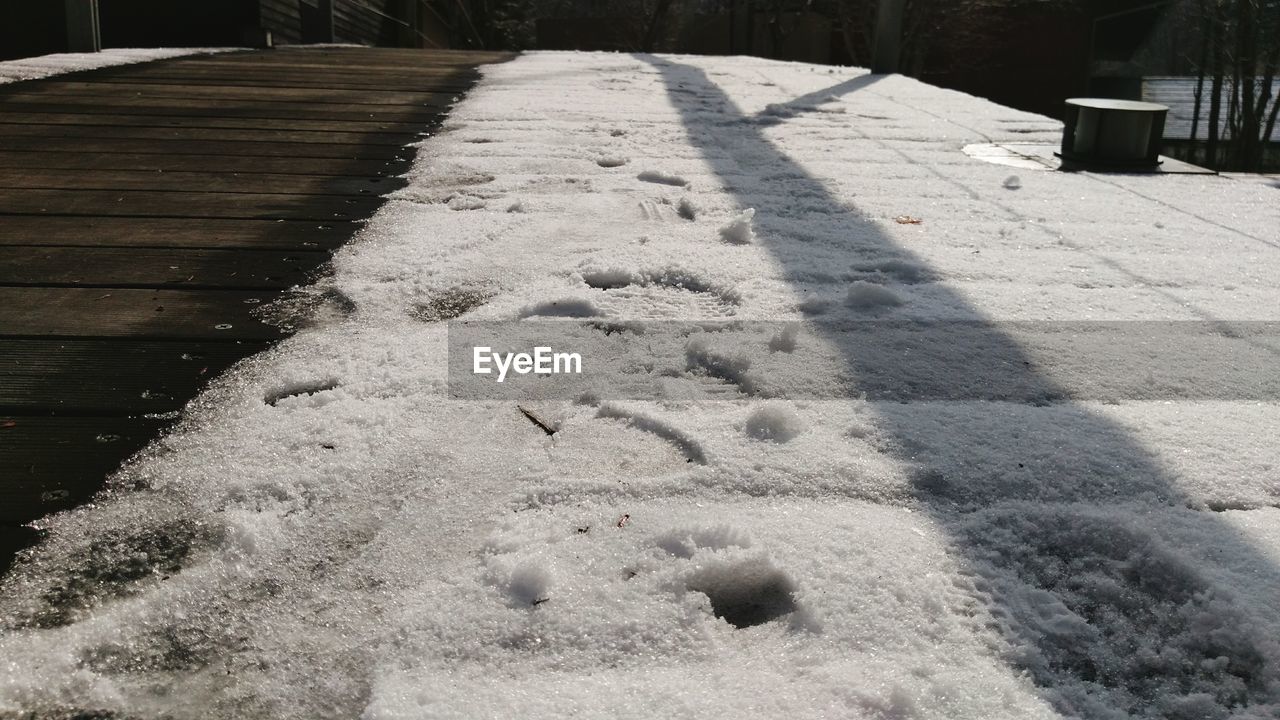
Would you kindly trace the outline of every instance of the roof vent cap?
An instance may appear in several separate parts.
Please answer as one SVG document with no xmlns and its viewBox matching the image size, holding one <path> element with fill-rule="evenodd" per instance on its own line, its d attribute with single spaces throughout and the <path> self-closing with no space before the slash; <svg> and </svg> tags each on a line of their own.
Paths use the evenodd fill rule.
<svg viewBox="0 0 1280 720">
<path fill-rule="evenodd" d="M 1076 166 L 1101 170 L 1153 170 L 1160 164 L 1159 154 L 1168 107 L 1154 103 L 1102 98 L 1072 98 L 1066 100 L 1065 126 L 1060 156 L 1064 161 L 1064 170 Z"/>
</svg>

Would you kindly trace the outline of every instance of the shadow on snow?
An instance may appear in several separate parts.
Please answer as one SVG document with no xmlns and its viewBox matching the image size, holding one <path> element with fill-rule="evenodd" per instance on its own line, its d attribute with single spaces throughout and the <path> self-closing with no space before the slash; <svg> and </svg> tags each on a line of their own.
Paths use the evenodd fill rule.
<svg viewBox="0 0 1280 720">
<path fill-rule="evenodd" d="M 1222 717 L 1237 709 L 1280 701 L 1274 678 L 1275 651 L 1271 640 L 1249 631 L 1257 601 L 1229 589 L 1184 547 L 1140 517 L 1149 510 L 1199 536 L 1194 553 L 1231 559 L 1223 565 L 1249 568 L 1230 582 L 1244 589 L 1274 587 L 1278 569 L 1217 515 L 1191 510 L 1170 472 L 1124 426 L 1070 400 L 1070 390 L 1035 364 L 1017 340 L 941 283 L 929 288 L 933 300 L 975 318 L 964 330 L 969 345 L 964 353 L 924 352 L 912 362 L 934 365 L 923 373 L 971 387 L 1000 367 L 1001 382 L 1019 393 L 982 405 L 981 415 L 955 403 L 878 402 L 874 407 L 895 454 L 913 469 L 912 493 L 949 536 L 971 586 L 1007 640 L 1007 663 L 1030 674 L 1047 700 L 1063 713 L 1088 716 Z M 849 100 L 884 78 L 869 74 L 767 109 L 758 116 L 745 115 L 701 69 L 651 56 L 635 56 L 657 70 L 693 144 L 742 208 L 756 208 L 756 217 L 803 224 L 806 214 L 838 216 L 842 234 L 824 240 L 852 263 L 888 259 L 929 270 L 909 249 L 897 244 L 766 137 L 766 129 L 815 110 L 814 105 L 835 96 Z M 765 225 L 757 242 L 771 253 L 788 282 L 800 289 L 818 273 L 812 244 Z M 832 325 L 816 324 L 826 340 L 840 349 L 853 380 L 893 376 L 885 353 L 861 353 Z M 976 199 L 976 192 L 933 167 L 925 169 Z M 789 205 L 796 197 L 804 199 L 799 211 Z"/>
</svg>

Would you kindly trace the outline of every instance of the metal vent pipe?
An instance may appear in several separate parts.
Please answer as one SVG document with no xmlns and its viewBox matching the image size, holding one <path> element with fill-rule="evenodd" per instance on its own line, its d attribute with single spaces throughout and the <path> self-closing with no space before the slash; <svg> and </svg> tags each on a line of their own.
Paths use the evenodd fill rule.
<svg viewBox="0 0 1280 720">
<path fill-rule="evenodd" d="M 1060 155 L 1067 166 L 1082 166 L 1087 168 L 1129 170 L 1155 169 L 1160 163 L 1159 154 L 1168 107 L 1154 103 L 1100 98 L 1073 98 L 1066 100 L 1065 125 Z"/>
</svg>

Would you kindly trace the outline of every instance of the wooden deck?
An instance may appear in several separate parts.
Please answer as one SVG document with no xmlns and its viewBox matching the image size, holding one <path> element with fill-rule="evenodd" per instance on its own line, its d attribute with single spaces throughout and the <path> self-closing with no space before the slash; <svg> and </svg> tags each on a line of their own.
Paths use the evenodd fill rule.
<svg viewBox="0 0 1280 720">
<path fill-rule="evenodd" d="M 409 144 L 437 125 L 452 102 L 478 79 L 478 64 L 508 59 L 503 54 L 356 48 L 311 48 L 200 56 L 98 70 L 0 86 L 0 573 L 16 550 L 35 536 L 23 523 L 83 501 L 100 488 L 105 477 L 173 421 L 154 417 L 181 409 L 210 378 L 283 335 L 251 312 L 287 288 L 306 281 L 375 209 L 413 159 Z"/>
</svg>

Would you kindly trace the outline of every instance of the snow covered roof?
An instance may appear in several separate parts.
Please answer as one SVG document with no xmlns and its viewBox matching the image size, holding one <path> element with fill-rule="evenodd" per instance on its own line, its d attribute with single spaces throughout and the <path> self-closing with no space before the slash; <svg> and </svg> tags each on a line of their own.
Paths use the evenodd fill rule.
<svg viewBox="0 0 1280 720">
<path fill-rule="evenodd" d="M 1276 507 L 1276 323 L 1280 212 L 1274 184 L 1203 175 L 1119 176 L 1008 169 L 963 154 L 970 143 L 1056 142 L 1059 123 L 894 75 L 749 59 L 537 52 L 491 68 L 438 136 L 426 140 L 408 184 L 337 258 L 308 329 L 223 378 L 187 411 L 181 428 L 124 471 L 99 503 L 47 521 L 51 537 L 0 591 L 0 711 L 115 710 L 128 715 L 317 717 L 865 717 L 976 718 L 1270 716 L 1280 704 L 1280 511 Z M 673 357 L 656 351 L 632 367 L 667 390 L 646 399 L 587 393 L 573 400 L 477 401 L 449 396 L 448 319 L 571 323 L 584 316 L 604 333 L 660 336 L 663 320 L 777 322 L 777 333 L 752 345 L 714 322 Z M 716 400 L 690 390 L 721 388 Z"/>
</svg>

